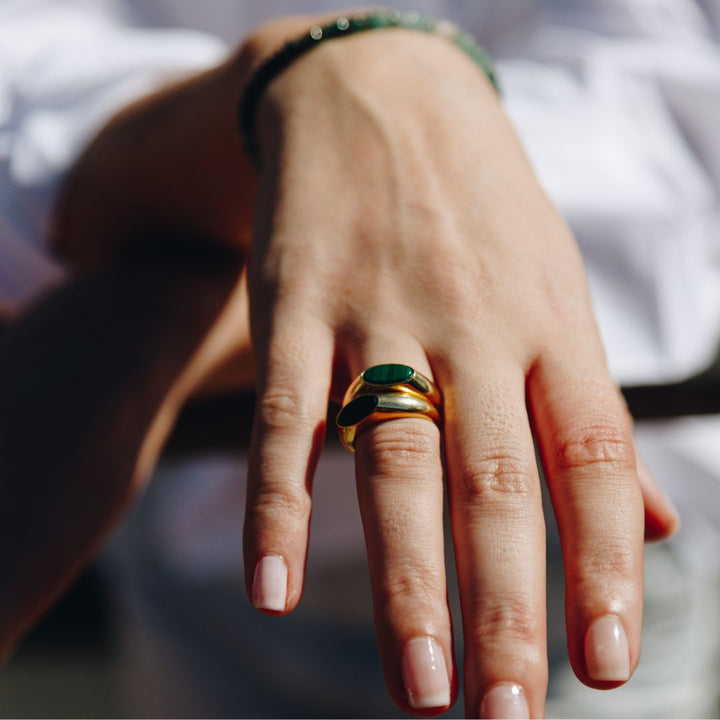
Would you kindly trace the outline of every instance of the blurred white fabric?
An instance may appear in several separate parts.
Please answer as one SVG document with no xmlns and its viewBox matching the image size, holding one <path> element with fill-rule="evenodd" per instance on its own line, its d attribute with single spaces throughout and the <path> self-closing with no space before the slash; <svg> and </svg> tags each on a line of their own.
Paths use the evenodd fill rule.
<svg viewBox="0 0 720 720">
<path fill-rule="evenodd" d="M 108 3 L 65 0 L 6 0 L 0 4 L 0 309 L 14 311 L 63 277 L 63 268 L 49 256 L 45 247 L 55 193 L 67 169 L 100 126 L 118 109 L 180 74 L 202 69 L 219 61 L 225 54 L 225 44 L 213 37 L 190 31 L 152 31 L 126 27 Z"/>
<path fill-rule="evenodd" d="M 499 59 L 505 105 L 549 194 L 571 224 L 586 259 L 595 306 L 613 372 L 622 383 L 667 382 L 688 376 L 706 366 L 716 351 L 720 329 L 720 140 L 720 47 L 717 41 L 717 8 L 715 2 L 590 0 L 580 3 L 516 0 L 512 3 L 426 1 L 394 3 L 454 19 L 483 39 Z M 58 278 L 58 270 L 41 253 L 54 192 L 65 169 L 100 124 L 119 107 L 177 73 L 199 69 L 219 61 L 226 43 L 235 43 L 256 23 L 282 13 L 333 9 L 332 1 L 242 3 L 219 0 L 199 4 L 185 0 L 102 0 L 8 0 L 0 9 L 0 306 L 19 305 Z M 184 29 L 195 24 L 215 36 Z M 18 250 L 18 243 L 31 246 L 35 251 Z"/>
</svg>

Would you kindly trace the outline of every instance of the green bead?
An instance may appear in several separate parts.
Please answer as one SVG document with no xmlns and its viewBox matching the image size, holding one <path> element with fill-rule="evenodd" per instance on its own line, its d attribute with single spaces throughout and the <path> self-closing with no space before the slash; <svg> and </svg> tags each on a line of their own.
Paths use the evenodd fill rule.
<svg viewBox="0 0 720 720">
<path fill-rule="evenodd" d="M 360 422 L 373 413 L 377 407 L 378 403 L 378 398 L 374 395 L 362 395 L 348 403 L 339 413 L 335 421 L 339 427 L 350 427 Z"/>
<path fill-rule="evenodd" d="M 364 371 L 363 378 L 368 384 L 375 385 L 395 385 L 408 382 L 416 372 L 411 367 L 401 364 L 382 364 L 371 367 Z"/>
</svg>

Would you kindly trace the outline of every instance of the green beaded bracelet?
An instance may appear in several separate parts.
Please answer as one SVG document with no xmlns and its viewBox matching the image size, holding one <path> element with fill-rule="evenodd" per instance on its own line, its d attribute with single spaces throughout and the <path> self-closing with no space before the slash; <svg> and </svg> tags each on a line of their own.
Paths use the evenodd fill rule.
<svg viewBox="0 0 720 720">
<path fill-rule="evenodd" d="M 259 66 L 248 82 L 239 106 L 240 129 L 246 152 L 256 167 L 260 167 L 260 156 L 256 133 L 256 118 L 258 102 L 268 84 L 298 58 L 322 41 L 333 39 L 368 30 L 387 28 L 401 28 L 412 29 L 441 36 L 452 42 L 473 59 L 499 93 L 499 86 L 493 65 L 487 55 L 471 35 L 463 31 L 454 24 L 445 20 L 434 20 L 415 11 L 403 12 L 394 11 L 383 13 L 373 13 L 361 16 L 341 17 L 324 26 L 315 25 L 305 34 L 284 44 L 279 50 Z"/>
</svg>

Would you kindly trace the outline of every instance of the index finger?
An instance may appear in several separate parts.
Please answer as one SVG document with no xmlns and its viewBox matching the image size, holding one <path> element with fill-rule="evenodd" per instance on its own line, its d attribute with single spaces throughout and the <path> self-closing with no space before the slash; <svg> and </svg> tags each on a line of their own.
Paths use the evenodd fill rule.
<svg viewBox="0 0 720 720">
<path fill-rule="evenodd" d="M 449 503 L 462 611 L 465 646 L 465 687 L 466 709 L 470 716 L 514 718 L 542 717 L 547 686 L 545 607 L 545 539 L 540 486 L 526 406 L 524 369 L 510 357 L 474 350 L 458 349 L 433 363 L 445 398 L 445 440 Z"/>
<path fill-rule="evenodd" d="M 638 479 L 630 419 L 601 358 L 583 357 L 582 351 L 566 352 L 560 358 L 547 356 L 537 363 L 528 380 L 528 392 L 549 489 L 560 533 L 566 581 L 566 618 L 569 656 L 575 673 L 583 683 L 599 688 L 613 687 L 628 680 L 639 659 L 642 611 L 643 505 Z"/>
</svg>

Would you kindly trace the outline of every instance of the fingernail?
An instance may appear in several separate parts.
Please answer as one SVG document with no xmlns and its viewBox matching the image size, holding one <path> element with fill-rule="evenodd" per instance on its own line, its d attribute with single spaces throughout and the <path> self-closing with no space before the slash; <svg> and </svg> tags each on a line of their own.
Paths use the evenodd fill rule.
<svg viewBox="0 0 720 720">
<path fill-rule="evenodd" d="M 595 681 L 626 681 L 630 675 L 630 665 L 627 635 L 618 617 L 607 615 L 596 620 L 588 629 L 585 640 L 585 655 L 588 674 Z"/>
<path fill-rule="evenodd" d="M 409 641 L 404 648 L 401 665 L 403 679 L 409 703 L 414 708 L 428 708 L 445 707 L 450 704 L 450 687 L 446 663 L 442 649 L 432 637 L 419 637 Z"/>
<path fill-rule="evenodd" d="M 255 567 L 252 590 L 253 605 L 258 609 L 277 611 L 285 610 L 287 595 L 288 568 L 282 556 L 266 556 L 261 558 Z"/>
<path fill-rule="evenodd" d="M 509 720 L 526 720 L 530 717 L 528 704 L 523 690 L 519 685 L 512 683 L 504 683 L 492 687 L 485 695 L 481 704 L 479 716 L 484 719 L 492 719 L 505 718 Z"/>
</svg>

